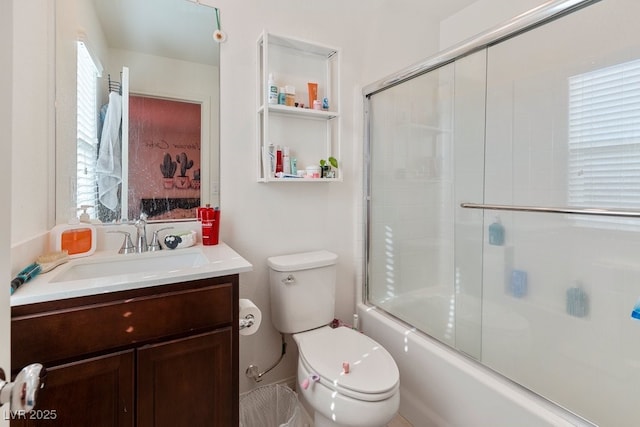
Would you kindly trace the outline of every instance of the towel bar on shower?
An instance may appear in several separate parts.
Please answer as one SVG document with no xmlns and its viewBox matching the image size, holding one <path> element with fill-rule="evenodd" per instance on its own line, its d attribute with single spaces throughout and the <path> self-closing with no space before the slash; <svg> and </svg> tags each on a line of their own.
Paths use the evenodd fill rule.
<svg viewBox="0 0 640 427">
<path fill-rule="evenodd" d="M 496 210 L 526 212 L 549 213 L 572 214 L 585 215 L 623 217 L 630 218 L 640 218 L 640 211 L 612 209 L 594 208 L 583 207 L 585 208 L 569 207 L 547 207 L 525 206 L 504 205 L 492 204 L 466 203 L 459 204 L 463 208 L 473 209 Z"/>
</svg>

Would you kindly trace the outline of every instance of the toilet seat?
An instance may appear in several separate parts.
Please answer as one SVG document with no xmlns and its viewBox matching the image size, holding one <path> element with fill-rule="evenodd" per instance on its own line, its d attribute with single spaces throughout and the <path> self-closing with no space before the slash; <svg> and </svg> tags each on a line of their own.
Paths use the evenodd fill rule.
<svg viewBox="0 0 640 427">
<path fill-rule="evenodd" d="M 399 382 L 399 373 L 396 363 L 386 349 L 372 339 L 363 334 L 345 327 L 334 328 L 324 327 L 316 330 L 293 335 L 298 344 L 300 361 L 309 374 L 317 374 L 322 384 L 333 389 L 346 396 L 365 401 L 377 401 L 386 399 L 397 393 Z M 349 373 L 343 373 L 343 362 L 349 363 Z"/>
</svg>

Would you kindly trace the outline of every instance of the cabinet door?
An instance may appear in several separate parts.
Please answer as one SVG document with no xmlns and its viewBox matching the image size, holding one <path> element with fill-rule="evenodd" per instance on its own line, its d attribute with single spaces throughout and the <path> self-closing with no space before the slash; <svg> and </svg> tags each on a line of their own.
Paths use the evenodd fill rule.
<svg viewBox="0 0 640 427">
<path fill-rule="evenodd" d="M 134 354 L 132 350 L 48 368 L 44 387 L 38 395 L 36 408 L 31 412 L 11 421 L 11 426 L 62 426 L 125 427 L 134 425 Z"/>
<path fill-rule="evenodd" d="M 238 397 L 232 382 L 233 377 L 237 375 L 237 370 L 233 371 L 232 354 L 232 331 L 230 327 L 221 330 L 158 344 L 143 347 L 138 350 L 138 403 L 137 418 L 139 427 L 182 427 L 207 426 L 224 427 L 237 426 L 238 421 L 237 406 Z"/>
</svg>

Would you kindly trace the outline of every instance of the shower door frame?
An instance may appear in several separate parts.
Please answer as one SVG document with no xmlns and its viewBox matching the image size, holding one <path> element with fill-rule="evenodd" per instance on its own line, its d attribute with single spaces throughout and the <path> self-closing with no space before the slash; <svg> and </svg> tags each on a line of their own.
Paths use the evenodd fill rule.
<svg viewBox="0 0 640 427">
<path fill-rule="evenodd" d="M 525 32 L 595 3 L 602 0 L 551 0 L 494 28 L 459 43 L 435 55 L 368 85 L 363 88 L 364 118 L 365 125 L 364 132 L 364 220 L 363 274 L 362 302 L 368 306 L 372 306 L 368 299 L 369 291 L 369 266 L 370 260 L 369 245 L 371 238 L 371 140 L 370 130 L 371 128 L 370 101 L 371 96 L 455 61 L 461 58 L 484 49 Z"/>
</svg>

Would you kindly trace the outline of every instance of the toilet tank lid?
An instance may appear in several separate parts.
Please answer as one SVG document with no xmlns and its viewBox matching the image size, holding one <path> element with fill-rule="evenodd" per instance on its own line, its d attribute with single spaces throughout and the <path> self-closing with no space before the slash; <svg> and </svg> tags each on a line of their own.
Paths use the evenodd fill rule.
<svg viewBox="0 0 640 427">
<path fill-rule="evenodd" d="M 274 270 L 283 272 L 301 270 L 327 266 L 336 264 L 337 259 L 337 255 L 331 252 L 324 250 L 309 252 L 270 257 L 267 260 L 268 266 Z"/>
</svg>

